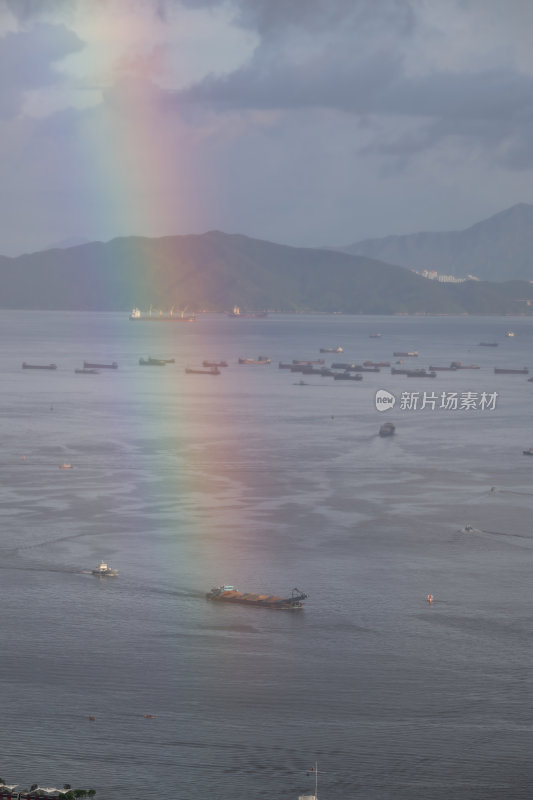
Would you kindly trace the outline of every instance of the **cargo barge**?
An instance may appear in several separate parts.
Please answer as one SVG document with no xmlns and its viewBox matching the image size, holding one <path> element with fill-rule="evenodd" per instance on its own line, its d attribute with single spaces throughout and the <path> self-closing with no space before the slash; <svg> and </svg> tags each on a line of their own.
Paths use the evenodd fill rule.
<svg viewBox="0 0 533 800">
<path fill-rule="evenodd" d="M 498 368 L 494 368 L 494 374 L 516 374 L 525 375 L 529 373 L 528 367 L 525 367 L 521 369 Z"/>
<path fill-rule="evenodd" d="M 57 365 L 53 363 L 46 365 L 29 364 L 23 361 L 22 367 L 23 369 L 44 370 L 57 370 Z"/>
<path fill-rule="evenodd" d="M 297 588 L 294 588 L 290 598 L 284 598 L 274 595 L 243 593 L 239 591 L 232 585 L 223 585 L 221 586 L 212 588 L 206 595 L 207 599 L 219 602 L 223 602 L 243 604 L 277 610 L 295 610 L 303 608 L 303 602 L 308 596 Z"/>
<path fill-rule="evenodd" d="M 118 369 L 118 362 L 106 363 L 101 363 L 84 361 L 84 366 L 83 364 L 84 369 L 98 369 L 96 370 L 105 369 Z"/>
</svg>

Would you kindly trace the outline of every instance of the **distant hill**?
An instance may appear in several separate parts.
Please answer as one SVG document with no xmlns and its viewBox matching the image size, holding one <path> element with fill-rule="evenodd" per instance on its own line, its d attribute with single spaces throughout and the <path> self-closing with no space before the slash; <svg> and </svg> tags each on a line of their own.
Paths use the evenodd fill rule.
<svg viewBox="0 0 533 800">
<path fill-rule="evenodd" d="M 137 237 L 119 238 L 106 243 L 92 243 L 66 249 L 47 250 L 14 258 L 0 257 L 0 307 L 16 309 L 85 310 L 130 310 L 133 306 L 198 310 L 228 311 L 236 304 L 247 310 L 270 309 L 291 312 L 311 311 L 380 314 L 401 312 L 458 313 L 514 313 L 531 310 L 526 301 L 533 300 L 533 285 L 522 283 L 501 285 L 475 282 L 449 286 L 425 279 L 405 269 L 363 257 L 322 249 L 295 248 L 254 239 L 213 231 L 202 235 L 174 236 L 155 239 Z"/>
<path fill-rule="evenodd" d="M 348 253 L 374 258 L 420 271 L 426 269 L 462 277 L 470 274 L 485 280 L 497 281 L 512 280 L 533 280 L 533 205 L 518 204 L 462 231 L 435 233 L 431 232 L 364 240 L 338 249 Z"/>
</svg>

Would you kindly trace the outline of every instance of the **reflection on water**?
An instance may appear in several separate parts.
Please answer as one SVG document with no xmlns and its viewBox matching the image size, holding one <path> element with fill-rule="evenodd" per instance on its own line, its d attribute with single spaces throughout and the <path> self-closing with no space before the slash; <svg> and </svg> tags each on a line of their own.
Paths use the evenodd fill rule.
<svg viewBox="0 0 533 800">
<path fill-rule="evenodd" d="M 532 386 L 521 376 L 494 375 L 493 366 L 531 364 L 532 323 L 513 319 L 514 339 L 505 338 L 506 319 L 275 317 L 254 321 L 202 316 L 195 326 L 131 326 L 126 315 L 1 313 L 3 391 L 1 419 L 3 642 L 0 676 L 5 737 L 2 775 L 5 780 L 94 786 L 105 800 L 138 795 L 140 785 L 190 798 L 294 797 L 312 790 L 305 772 L 317 759 L 324 770 L 320 795 L 383 798 L 493 798 L 522 796 L 530 782 L 532 598 L 529 592 L 533 461 L 527 458 Z M 419 350 L 417 365 L 478 362 L 480 370 L 441 373 L 430 383 L 384 372 L 366 374 L 360 384 L 307 375 L 303 387 L 276 362 L 318 357 L 318 350 L 333 341 L 343 345 L 345 361 L 390 360 L 393 350 Z M 429 391 L 498 391 L 497 408 L 492 412 L 375 411 L 375 391 Z M 286 613 L 207 602 L 204 592 L 221 583 L 233 583 L 241 590 L 284 594 L 299 585 L 309 596 L 304 612 Z M 228 360 L 220 376 L 185 375 L 184 368 L 207 359 Z M 83 359 L 119 362 L 119 370 L 95 376 L 75 375 Z M 102 558 L 119 568 L 119 578 L 109 582 L 84 573 Z M 20 369 L 23 360 L 59 364 L 56 373 L 31 373 Z M 156 372 L 138 365 L 140 355 L 177 359 Z M 236 359 L 261 353 L 273 358 L 270 367 L 239 366 Z M 396 436 L 384 440 L 377 435 L 383 419 L 394 419 Z M 477 345 L 488 339 L 501 342 L 496 352 Z M 467 522 L 478 530 L 475 536 L 459 532 Z"/>
</svg>

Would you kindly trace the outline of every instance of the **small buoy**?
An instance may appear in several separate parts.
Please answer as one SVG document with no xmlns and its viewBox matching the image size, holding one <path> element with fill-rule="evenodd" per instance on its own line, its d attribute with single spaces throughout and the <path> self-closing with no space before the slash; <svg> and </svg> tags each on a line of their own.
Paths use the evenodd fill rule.
<svg viewBox="0 0 533 800">
<path fill-rule="evenodd" d="M 428 604 L 432 604 L 434 599 L 432 594 L 428 594 L 426 599 L 427 599 Z"/>
<path fill-rule="evenodd" d="M 88 719 L 91 721 L 95 721 L 95 717 L 91 715 L 89 715 Z"/>
</svg>

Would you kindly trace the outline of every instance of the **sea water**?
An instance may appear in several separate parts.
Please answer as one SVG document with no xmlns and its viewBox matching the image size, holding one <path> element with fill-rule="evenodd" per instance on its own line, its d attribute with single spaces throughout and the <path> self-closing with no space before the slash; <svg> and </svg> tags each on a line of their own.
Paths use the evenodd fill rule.
<svg viewBox="0 0 533 800">
<path fill-rule="evenodd" d="M 277 316 L 253 320 L 201 315 L 195 323 L 130 323 L 126 314 L 1 312 L 1 355 L 1 650 L 2 777 L 10 783 L 94 787 L 102 800 L 159 796 L 198 799 L 293 798 L 314 791 L 313 765 L 318 760 L 320 798 L 360 797 L 384 800 L 520 798 L 531 795 L 532 673 L 533 460 L 521 452 L 533 445 L 532 386 L 524 375 L 494 375 L 493 366 L 532 367 L 533 323 L 526 318 Z M 327 361 L 397 361 L 392 352 L 419 351 L 407 365 L 477 364 L 481 369 L 439 373 L 435 379 L 410 379 L 385 369 L 352 383 L 278 370 L 277 362 L 324 357 Z M 206 590 L 230 582 L 243 591 L 288 595 L 294 586 L 310 595 L 302 611 L 285 613 L 206 601 Z M 205 359 L 228 361 L 218 377 L 184 374 Z M 474 397 L 477 408 L 441 409 L 442 394 Z M 120 364 L 95 376 L 74 374 L 85 360 Z M 375 393 L 381 389 L 396 395 L 396 406 L 383 414 L 376 410 Z M 119 571 L 118 578 L 98 579 L 89 573 L 102 558 Z M 138 366 L 139 357 L 176 358 L 164 368 Z M 271 366 L 238 366 L 238 357 L 270 356 Z M 56 372 L 21 370 L 21 362 L 58 364 Z M 397 426 L 394 437 L 379 438 L 379 426 L 390 419 Z M 345 353 L 319 356 L 319 348 L 339 345 Z M 493 397 L 495 407 L 479 408 L 482 393 Z M 417 409 L 403 407 L 418 392 Z M 497 348 L 479 347 L 480 341 L 497 341 Z M 476 532 L 460 532 L 468 522 Z"/>
</svg>

